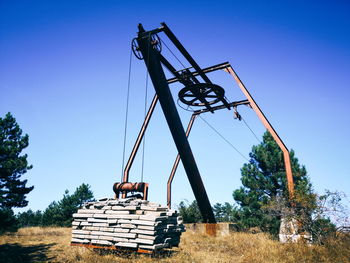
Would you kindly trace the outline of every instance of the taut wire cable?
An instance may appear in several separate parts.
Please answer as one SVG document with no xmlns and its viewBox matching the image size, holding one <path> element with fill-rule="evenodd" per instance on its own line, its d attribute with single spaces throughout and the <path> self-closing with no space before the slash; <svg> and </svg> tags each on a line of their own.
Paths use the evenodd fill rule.
<svg viewBox="0 0 350 263">
<path fill-rule="evenodd" d="M 148 70 L 149 62 L 149 55 L 151 43 L 151 34 L 150 32 L 149 37 L 148 49 L 147 58 L 146 73 L 145 90 L 144 109 L 144 118 L 146 118 L 147 110 L 148 89 L 148 84 L 149 74 Z M 142 156 L 141 175 L 141 182 L 143 182 L 144 170 L 144 160 L 145 150 L 146 136 L 146 132 L 144 133 L 142 144 Z"/>
<path fill-rule="evenodd" d="M 242 116 L 241 115 L 241 119 L 242 119 L 244 123 L 254 136 L 257 140 L 259 143 L 263 143 L 261 141 L 256 134 L 248 124 Z"/>
<path fill-rule="evenodd" d="M 127 93 L 126 102 L 125 120 L 124 125 L 124 131 L 123 150 L 122 164 L 121 179 L 120 183 L 121 182 L 123 181 L 124 166 L 125 160 L 125 151 L 126 147 L 127 131 L 128 119 L 129 101 L 130 90 L 131 74 L 132 56 L 132 47 L 130 50 L 129 66 L 128 79 Z"/>
</svg>

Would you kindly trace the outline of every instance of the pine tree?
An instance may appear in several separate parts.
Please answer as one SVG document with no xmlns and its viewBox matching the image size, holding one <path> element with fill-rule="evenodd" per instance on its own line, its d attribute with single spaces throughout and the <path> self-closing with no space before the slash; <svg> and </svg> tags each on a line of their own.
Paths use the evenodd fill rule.
<svg viewBox="0 0 350 263">
<path fill-rule="evenodd" d="M 214 204 L 213 209 L 214 214 L 217 221 L 218 222 L 233 222 L 234 220 L 234 218 L 233 217 L 236 210 L 236 209 L 234 206 L 227 202 L 226 202 L 223 204 L 218 203 Z"/>
<path fill-rule="evenodd" d="M 290 153 L 294 184 L 295 184 L 295 207 L 292 209 L 289 202 L 284 201 L 289 199 L 286 176 L 282 152 L 268 131 L 263 136 L 263 141 L 258 145 L 253 147 L 250 156 L 250 162 L 244 164 L 241 170 L 241 179 L 243 186 L 233 192 L 233 198 L 241 208 L 235 212 L 236 222 L 243 228 L 258 227 L 264 231 L 268 231 L 273 234 L 277 234 L 279 229 L 280 222 L 280 218 L 284 210 L 292 210 L 300 216 L 310 217 L 315 203 L 315 196 L 312 191 L 312 187 L 307 174 L 306 168 L 300 165 L 295 155 L 293 149 Z M 288 207 L 279 208 L 279 213 L 271 213 L 271 207 L 277 208 L 276 203 L 282 203 L 278 200 L 283 200 L 283 205 Z"/>
<path fill-rule="evenodd" d="M 21 155 L 22 150 L 28 146 L 28 142 L 29 136 L 26 134 L 22 136 L 22 131 L 13 116 L 8 112 L 4 118 L 0 118 L 0 232 L 10 229 L 10 225 L 14 226 L 15 219 L 13 217 L 12 207 L 24 207 L 29 203 L 25 198 L 28 193 L 33 190 L 34 186 L 28 187 L 26 185 L 28 180 L 20 180 L 21 176 L 25 174 L 32 166 L 28 164 L 26 154 Z"/>
<path fill-rule="evenodd" d="M 42 218 L 42 224 L 48 226 L 52 225 L 61 226 L 70 226 L 72 221 L 72 216 L 77 210 L 80 207 L 86 202 L 94 200 L 93 193 L 90 189 L 89 185 L 84 183 L 78 187 L 72 195 L 70 195 L 67 189 L 61 200 L 57 202 L 56 201 L 52 202 L 44 212 Z"/>
<path fill-rule="evenodd" d="M 181 201 L 178 207 L 179 212 L 180 216 L 182 216 L 184 224 L 185 223 L 194 223 L 203 222 L 202 217 L 199 209 L 198 204 L 196 200 L 194 200 L 190 205 L 188 201 L 186 201 L 186 203 L 183 201 Z"/>
<path fill-rule="evenodd" d="M 42 213 L 40 210 L 34 211 L 30 209 L 29 210 L 17 214 L 16 216 L 19 223 L 19 227 L 24 227 L 41 226 L 42 224 Z"/>
</svg>

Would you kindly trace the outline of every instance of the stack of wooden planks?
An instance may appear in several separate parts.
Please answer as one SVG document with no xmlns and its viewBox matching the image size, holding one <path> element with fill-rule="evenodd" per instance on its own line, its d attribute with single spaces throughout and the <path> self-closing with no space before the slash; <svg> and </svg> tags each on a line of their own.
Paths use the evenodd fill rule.
<svg viewBox="0 0 350 263">
<path fill-rule="evenodd" d="M 165 248 L 170 248 L 179 244 L 181 233 L 185 231 L 185 228 L 180 217 L 177 212 L 161 205 L 144 200 L 134 198 L 120 199 L 118 200 L 105 198 L 95 202 L 88 202 L 73 215 L 72 230 L 72 245 L 76 244 L 87 245 L 95 245 L 103 247 L 111 247 L 122 248 L 139 249 L 155 251 Z"/>
</svg>

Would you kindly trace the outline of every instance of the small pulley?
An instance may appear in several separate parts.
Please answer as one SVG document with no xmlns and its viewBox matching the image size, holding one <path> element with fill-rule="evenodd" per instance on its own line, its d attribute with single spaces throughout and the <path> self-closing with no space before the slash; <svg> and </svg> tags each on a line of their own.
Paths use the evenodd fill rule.
<svg viewBox="0 0 350 263">
<path fill-rule="evenodd" d="M 198 84 L 193 84 L 185 87 L 179 91 L 178 95 L 180 101 L 187 105 L 192 106 L 206 106 L 214 104 L 224 100 L 224 96 L 225 92 L 223 88 L 215 84 L 201 83 L 196 83 Z"/>
<path fill-rule="evenodd" d="M 233 113 L 234 115 L 234 119 L 238 119 L 240 122 L 242 119 L 242 117 L 237 110 L 237 108 L 235 105 Z"/>
<path fill-rule="evenodd" d="M 160 53 L 162 50 L 162 45 L 159 37 L 157 34 L 154 34 L 150 35 L 150 44 L 152 48 L 156 50 Z M 139 60 L 143 60 L 143 57 L 137 42 L 137 38 L 134 38 L 132 41 L 132 49 L 133 53 Z"/>
</svg>

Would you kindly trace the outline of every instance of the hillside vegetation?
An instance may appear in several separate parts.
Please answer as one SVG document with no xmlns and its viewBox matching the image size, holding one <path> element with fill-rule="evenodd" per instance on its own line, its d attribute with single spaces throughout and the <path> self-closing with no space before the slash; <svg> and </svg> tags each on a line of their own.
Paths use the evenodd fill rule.
<svg viewBox="0 0 350 263">
<path fill-rule="evenodd" d="M 110 254 L 99 254 L 89 249 L 80 247 L 70 247 L 70 228 L 46 228 L 32 227 L 30 228 L 22 228 L 16 233 L 4 235 L 0 236 L 0 262 L 18 263 L 27 262 L 67 262 L 71 263 L 84 262 L 98 263 L 117 262 L 209 262 L 254 262 L 258 263 L 269 262 L 294 262 L 336 262 L 338 263 L 350 261 L 350 240 L 349 236 L 342 236 L 328 240 L 323 246 L 317 245 L 295 244 L 282 244 L 263 233 L 256 234 L 244 233 L 233 233 L 229 236 L 223 237 L 211 237 L 194 233 L 190 231 L 183 234 L 179 248 L 174 248 L 172 253 L 163 254 L 153 258 L 149 256 L 139 255 L 133 255 L 125 256 Z"/>
</svg>

